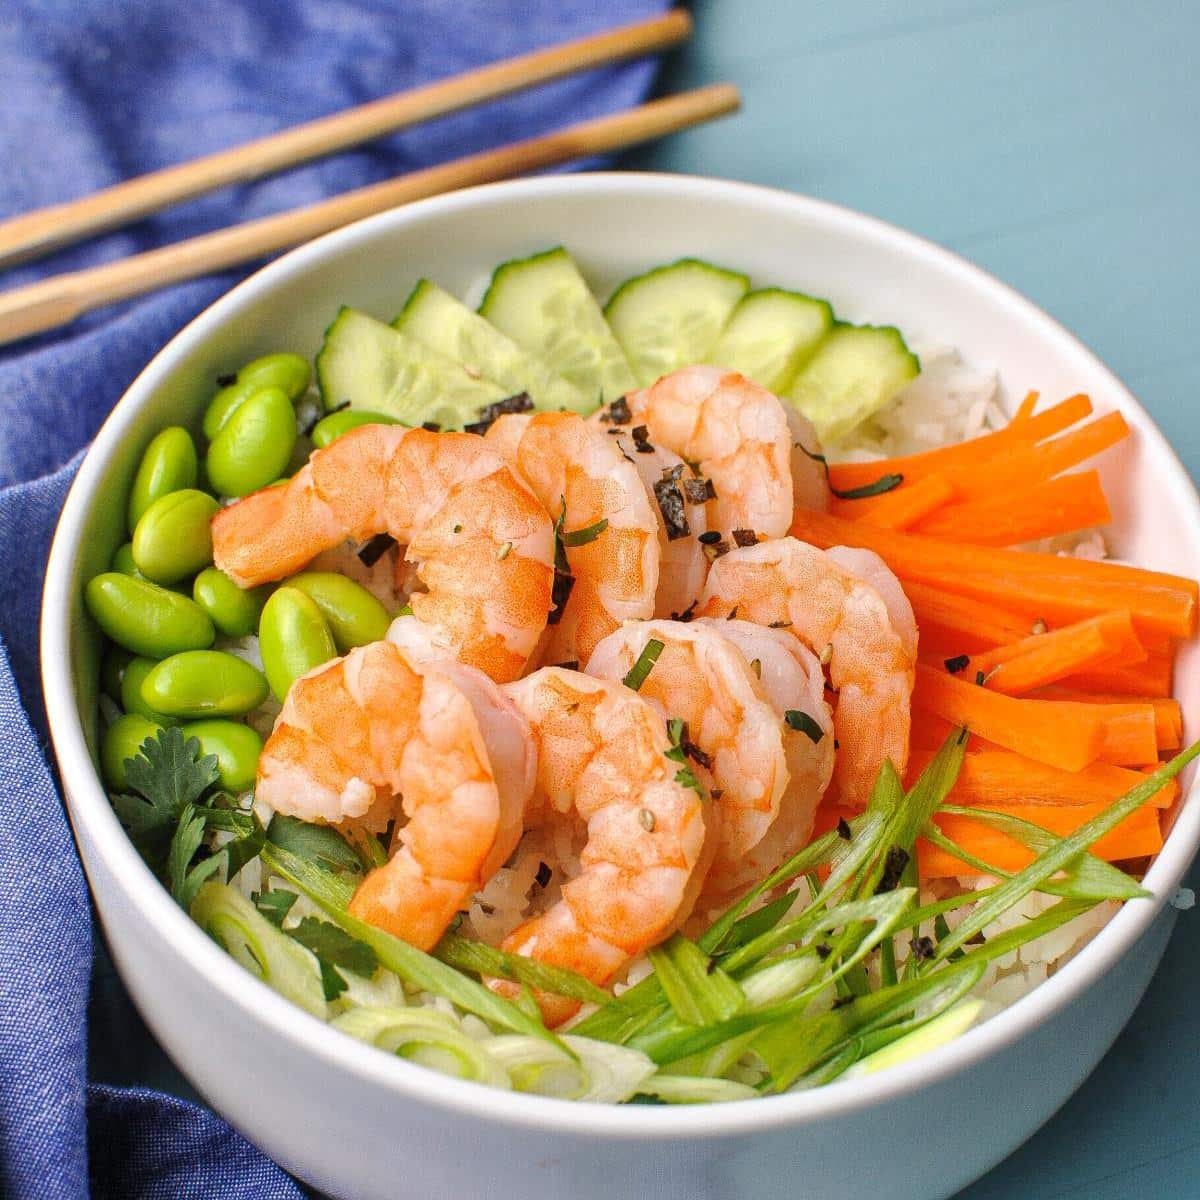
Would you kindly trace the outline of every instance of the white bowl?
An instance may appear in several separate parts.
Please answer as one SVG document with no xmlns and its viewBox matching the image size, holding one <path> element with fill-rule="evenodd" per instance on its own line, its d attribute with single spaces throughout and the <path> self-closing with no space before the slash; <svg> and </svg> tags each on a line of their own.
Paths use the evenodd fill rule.
<svg viewBox="0 0 1200 1200">
<path fill-rule="evenodd" d="M 973 362 L 998 366 L 1009 397 L 1037 387 L 1048 399 L 1086 390 L 1101 410 L 1120 408 L 1136 436 L 1105 465 L 1123 553 L 1148 566 L 1200 576 L 1200 513 L 1192 483 L 1160 433 L 1120 382 L 1069 333 L 1005 286 L 948 252 L 872 219 L 812 200 L 736 183 L 661 175 L 596 174 L 504 183 L 422 202 L 338 231 L 275 262 L 232 291 L 176 336 L 136 380 L 101 430 L 67 499 L 48 566 L 42 629 L 43 673 L 49 720 L 75 833 L 116 965 L 150 1028 L 212 1106 L 293 1173 L 346 1200 L 405 1196 L 599 1200 L 639 1194 L 669 1200 L 754 1196 L 846 1200 L 878 1193 L 900 1200 L 946 1197 L 1003 1158 L 1050 1116 L 1090 1072 L 1130 1016 L 1162 954 L 1174 917 L 1168 901 L 1198 847 L 1200 804 L 1187 802 L 1146 881 L 1155 898 L 1128 904 L 1084 952 L 1029 996 L 952 1044 L 899 1069 L 801 1094 L 705 1108 L 601 1107 L 520 1096 L 450 1079 L 364 1046 L 328 1028 L 256 982 L 192 924 L 145 867 L 116 820 L 93 766 L 98 641 L 81 605 L 82 586 L 122 539 L 123 500 L 139 455 L 155 431 L 172 422 L 196 423 L 217 374 L 268 350 L 315 351 L 338 304 L 350 303 L 388 319 L 422 274 L 460 292 L 472 290 L 494 263 L 562 242 L 601 292 L 627 275 L 679 256 L 694 255 L 743 269 L 755 280 L 828 296 L 843 317 L 895 322 L 915 341 L 951 343 Z M 1200 665 L 1193 645 L 1179 659 L 1178 692 L 1187 712 L 1200 700 Z"/>
</svg>

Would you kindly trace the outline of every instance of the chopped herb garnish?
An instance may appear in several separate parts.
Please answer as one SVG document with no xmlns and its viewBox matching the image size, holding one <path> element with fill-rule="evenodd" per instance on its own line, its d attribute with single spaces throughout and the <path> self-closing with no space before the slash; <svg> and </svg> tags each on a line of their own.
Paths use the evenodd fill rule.
<svg viewBox="0 0 1200 1200">
<path fill-rule="evenodd" d="M 944 659 L 944 664 L 947 671 L 952 674 L 960 672 L 966 669 L 970 661 L 970 656 L 965 654 L 955 656 Z"/>
<path fill-rule="evenodd" d="M 603 422 L 619 425 L 625 425 L 631 423 L 632 415 L 626 396 L 620 396 L 609 404 L 606 412 L 601 415 L 599 419 Z"/>
<path fill-rule="evenodd" d="M 726 616 L 726 620 L 732 621 L 738 618 L 739 606 L 735 605 Z"/>
<path fill-rule="evenodd" d="M 494 402 L 481 408 L 477 421 L 463 425 L 465 431 L 482 435 L 487 432 L 500 416 L 531 411 L 535 407 L 531 398 L 525 391 Z"/>
<path fill-rule="evenodd" d="M 552 586 L 551 601 L 551 608 L 547 620 L 549 625 L 555 625 L 559 623 L 575 583 L 574 576 L 567 572 L 563 572 L 556 567 Z"/>
<path fill-rule="evenodd" d="M 602 518 L 593 524 L 575 531 L 561 533 L 561 540 L 564 546 L 575 547 L 586 545 L 595 540 L 608 528 L 609 522 L 607 518 Z"/>
<path fill-rule="evenodd" d="M 281 927 L 283 921 L 298 898 L 297 893 L 279 888 L 274 888 L 264 892 L 253 891 L 250 897 L 259 912 L 277 927 Z"/>
<path fill-rule="evenodd" d="M 904 475 L 896 473 L 886 474 L 872 482 L 852 489 L 838 490 L 829 480 L 829 471 L 827 459 L 823 454 L 811 452 L 800 442 L 795 442 L 794 446 L 802 451 L 808 458 L 821 464 L 831 493 L 839 499 L 850 500 L 867 498 L 885 493 L 895 489 L 903 482 Z"/>
<path fill-rule="evenodd" d="M 716 498 L 716 491 L 711 479 L 707 478 L 694 478 L 684 481 L 684 491 L 688 502 L 694 505 L 700 505 Z"/>
<path fill-rule="evenodd" d="M 743 529 L 733 529 L 732 536 L 735 543 L 739 548 L 744 548 L 756 545 L 758 542 L 758 536 L 754 531 Z"/>
<path fill-rule="evenodd" d="M 703 548 L 704 554 L 707 560 L 711 563 L 731 550 L 730 542 L 719 538 L 716 542 L 704 543 Z"/>
<path fill-rule="evenodd" d="M 689 604 L 682 612 L 675 613 L 671 613 L 671 619 L 683 623 L 689 623 L 694 617 L 696 608 L 698 604 L 698 600 L 693 600 Z"/>
<path fill-rule="evenodd" d="M 544 889 L 549 883 L 552 876 L 552 871 L 548 864 L 543 861 L 540 861 L 535 877 L 535 881 L 537 886 Z"/>
<path fill-rule="evenodd" d="M 639 690 L 641 686 L 649 675 L 653 667 L 664 648 L 664 643 L 651 637 L 647 642 L 633 665 L 623 680 L 624 685 L 635 691 Z"/>
<path fill-rule="evenodd" d="M 935 953 L 935 945 L 932 938 L 923 935 L 915 937 L 910 941 L 911 952 L 916 962 L 925 961 L 933 958 Z"/>
<path fill-rule="evenodd" d="M 653 484 L 653 490 L 669 540 L 676 540 L 690 535 L 690 524 L 687 518 L 682 494 L 678 481 L 679 473 L 682 467 L 677 467 L 672 471 L 664 472 L 664 476 Z"/>
<path fill-rule="evenodd" d="M 339 969 L 348 970 L 364 978 L 370 978 L 378 966 L 378 959 L 373 949 L 330 922 L 305 916 L 295 928 L 286 931 L 297 941 L 311 951 L 318 958 L 326 1001 L 334 1000 L 346 990 L 347 984 Z"/>
<path fill-rule="evenodd" d="M 635 446 L 635 450 L 640 453 L 652 453 L 654 448 L 649 441 L 648 427 L 644 425 L 633 426 L 631 432 Z"/>
<path fill-rule="evenodd" d="M 721 535 L 719 531 L 715 530 L 709 530 L 698 535 L 698 541 L 704 545 L 715 545 L 721 541 Z"/>
<path fill-rule="evenodd" d="M 852 836 L 852 831 L 850 826 L 844 817 L 839 819 L 836 830 L 839 837 L 845 840 L 850 840 Z"/>
<path fill-rule="evenodd" d="M 986 681 L 986 677 L 985 672 L 981 670 L 976 670 L 975 681 L 976 685 L 983 686 Z"/>
<path fill-rule="evenodd" d="M 901 880 L 905 868 L 910 860 L 910 853 L 902 847 L 893 844 L 888 850 L 879 882 L 875 890 L 875 895 L 895 890 Z"/>
<path fill-rule="evenodd" d="M 819 743 L 825 735 L 824 731 L 814 718 L 801 710 L 790 709 L 785 711 L 784 717 L 787 725 L 793 730 L 802 732 L 815 743 Z"/>
<path fill-rule="evenodd" d="M 387 551 L 397 544 L 396 540 L 389 534 L 385 532 L 376 535 L 363 544 L 357 552 L 357 556 L 364 565 L 369 567 L 374 565 Z"/>
<path fill-rule="evenodd" d="M 768 628 L 773 629 L 784 629 L 792 627 L 793 622 L 789 620 L 781 620 L 777 621 L 769 622 Z"/>
</svg>

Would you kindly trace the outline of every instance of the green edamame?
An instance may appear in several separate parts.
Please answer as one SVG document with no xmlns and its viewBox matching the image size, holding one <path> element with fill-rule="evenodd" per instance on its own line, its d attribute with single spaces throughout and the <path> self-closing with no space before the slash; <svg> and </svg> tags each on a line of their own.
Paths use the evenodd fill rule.
<svg viewBox="0 0 1200 1200">
<path fill-rule="evenodd" d="M 181 726 L 185 738 L 196 738 L 201 744 L 202 753 L 215 755 L 218 761 L 219 784 L 232 792 L 239 793 L 252 788 L 255 782 L 258 760 L 263 747 L 262 739 L 255 730 L 239 722 L 223 719 L 192 721 Z"/>
<path fill-rule="evenodd" d="M 154 582 L 166 585 L 175 583 L 197 572 L 212 562 L 211 520 L 220 507 L 212 496 L 195 489 L 182 489 L 161 497 L 153 502 L 138 521 L 131 545 L 133 562 L 142 575 Z"/>
<path fill-rule="evenodd" d="M 196 576 L 193 586 L 193 599 L 208 615 L 220 632 L 230 637 L 245 637 L 255 632 L 260 614 L 269 592 L 268 588 L 243 589 L 216 567 L 208 567 Z"/>
<path fill-rule="evenodd" d="M 304 572 L 287 580 L 287 586 L 301 590 L 314 601 L 328 625 L 338 652 L 343 654 L 352 648 L 385 639 L 390 622 L 387 611 L 371 592 L 351 579 L 334 572 Z"/>
<path fill-rule="evenodd" d="M 384 413 L 346 408 L 330 414 L 321 419 L 312 430 L 311 439 L 316 448 L 324 448 L 343 435 L 353 429 L 368 424 L 401 424 L 396 418 Z"/>
<path fill-rule="evenodd" d="M 157 660 L 135 655 L 127 664 L 122 675 L 119 700 L 125 712 L 141 716 L 162 726 L 179 724 L 178 718 L 158 711 L 146 703 L 141 694 L 141 686 L 145 678 L 157 665 Z"/>
<path fill-rule="evenodd" d="M 153 438 L 143 455 L 130 492 L 127 511 L 128 527 L 131 534 L 145 511 L 155 500 L 174 491 L 195 486 L 198 478 L 198 459 L 194 442 L 186 429 L 174 425 L 163 430 Z"/>
<path fill-rule="evenodd" d="M 223 496 L 240 497 L 264 487 L 281 477 L 289 465 L 297 436 L 295 411 L 285 392 L 278 388 L 266 388 L 247 399 L 228 420 L 211 443 L 206 459 L 207 476 L 214 489 Z"/>
<path fill-rule="evenodd" d="M 125 669 L 134 656 L 119 646 L 111 645 L 106 648 L 101 661 L 100 680 L 102 691 L 117 703 L 121 702 L 121 687 Z"/>
<path fill-rule="evenodd" d="M 303 592 L 295 588 L 284 586 L 275 591 L 264 607 L 259 624 L 259 648 L 267 678 L 276 697 L 283 700 L 294 681 L 302 675 L 336 656 L 337 652 L 331 631 L 315 601 Z"/>
<path fill-rule="evenodd" d="M 125 542 L 117 548 L 113 555 L 110 566 L 111 571 L 140 578 L 144 578 L 134 562 L 131 542 Z"/>
<path fill-rule="evenodd" d="M 307 360 L 298 355 L 287 353 L 276 353 L 254 360 L 238 371 L 234 382 L 220 389 L 209 404 L 203 419 L 203 433 L 209 441 L 213 441 L 240 406 L 254 394 L 266 388 L 279 388 L 293 401 L 303 394 L 311 381 L 311 371 Z"/>
<path fill-rule="evenodd" d="M 212 716 L 240 716 L 256 708 L 268 695 L 268 682 L 261 672 L 243 659 L 222 651 L 196 650 L 175 654 L 157 663 L 141 682 L 141 698 L 150 709 L 176 717 L 193 718 Z"/>
<path fill-rule="evenodd" d="M 105 780 L 111 789 L 118 792 L 126 791 L 128 784 L 125 761 L 138 755 L 144 741 L 157 735 L 163 729 L 160 725 L 137 714 L 124 714 L 115 720 L 104 733 L 101 746 L 101 769 Z"/>
<path fill-rule="evenodd" d="M 190 599 L 147 580 L 107 571 L 93 578 L 85 587 L 85 601 L 91 614 L 104 633 L 116 644 L 133 653 L 158 660 L 183 651 L 204 649 L 212 644 L 215 634 L 213 624 L 203 610 Z"/>
</svg>

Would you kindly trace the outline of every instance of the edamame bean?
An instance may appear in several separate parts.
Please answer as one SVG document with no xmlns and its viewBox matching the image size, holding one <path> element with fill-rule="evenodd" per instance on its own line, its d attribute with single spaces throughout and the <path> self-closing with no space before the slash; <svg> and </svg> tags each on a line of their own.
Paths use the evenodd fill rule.
<svg viewBox="0 0 1200 1200">
<path fill-rule="evenodd" d="M 105 634 L 118 645 L 136 654 L 158 659 L 183 651 L 204 649 L 212 644 L 215 634 L 214 626 L 205 612 L 190 599 L 146 580 L 113 572 L 106 572 L 91 579 L 85 589 L 85 601 L 90 613 Z"/>
<path fill-rule="evenodd" d="M 121 685 L 126 667 L 134 656 L 120 647 L 111 645 L 106 648 L 101 662 L 100 679 L 102 691 L 117 703 L 121 702 Z"/>
<path fill-rule="evenodd" d="M 143 577 L 136 565 L 133 558 L 131 542 L 126 542 L 119 546 L 113 555 L 110 566 L 111 571 L 140 578 Z"/>
<path fill-rule="evenodd" d="M 156 664 L 141 682 L 141 698 L 150 709 L 176 717 L 195 718 L 210 716 L 240 716 L 256 708 L 268 695 L 268 683 L 264 675 L 248 662 L 224 651 L 196 650 L 175 654 Z"/>
<path fill-rule="evenodd" d="M 259 646 L 265 671 L 273 693 L 282 701 L 297 678 L 336 656 L 337 650 L 329 627 L 313 599 L 298 589 L 285 586 L 275 591 L 264 607 L 259 624 Z"/>
<path fill-rule="evenodd" d="M 255 632 L 260 614 L 269 592 L 268 588 L 243 589 L 217 568 L 209 567 L 197 574 L 193 587 L 193 599 L 208 615 L 220 632 L 230 637 L 245 637 Z"/>
<path fill-rule="evenodd" d="M 241 405 L 255 393 L 265 388 L 280 388 L 292 401 L 302 395 L 309 385 L 311 373 L 307 360 L 300 356 L 288 353 L 277 353 L 254 360 L 238 371 L 235 382 L 219 390 L 207 408 L 203 420 L 203 433 L 211 443 Z"/>
<path fill-rule="evenodd" d="M 153 502 L 138 521 L 131 544 L 133 561 L 138 571 L 151 581 L 166 585 L 175 583 L 197 572 L 212 562 L 211 520 L 220 507 L 212 496 L 195 489 L 183 489 L 161 497 Z"/>
<path fill-rule="evenodd" d="M 286 584 L 303 592 L 315 602 L 330 629 L 338 652 L 343 654 L 352 648 L 385 639 L 390 622 L 386 609 L 367 589 L 349 578 L 334 572 L 304 572 L 289 579 Z"/>
<path fill-rule="evenodd" d="M 194 737 L 200 741 L 202 753 L 215 755 L 218 761 L 219 781 L 222 787 L 236 793 L 245 791 L 254 786 L 258 760 L 263 747 L 262 739 L 255 730 L 239 722 L 222 719 L 211 719 L 186 723 L 181 727 L 185 738 Z"/>
<path fill-rule="evenodd" d="M 115 791 L 121 792 L 127 789 L 128 783 L 125 760 L 138 756 L 142 743 L 147 739 L 155 736 L 163 729 L 160 725 L 137 714 L 124 714 L 112 723 L 103 736 L 101 747 L 101 770 L 107 784 Z"/>
<path fill-rule="evenodd" d="M 324 448 L 349 431 L 360 426 L 370 424 L 401 424 L 395 417 L 382 413 L 348 408 L 331 413 L 320 420 L 314 427 L 310 436 L 315 447 Z"/>
<path fill-rule="evenodd" d="M 123 673 L 120 688 L 120 702 L 125 712 L 141 716 L 162 726 L 179 724 L 178 718 L 159 712 L 147 704 L 141 695 L 141 686 L 145 678 L 157 665 L 156 660 L 136 655 L 127 664 Z"/>
<path fill-rule="evenodd" d="M 132 485 L 127 508 L 128 526 L 131 535 L 141 516 L 156 499 L 179 489 L 195 487 L 198 476 L 198 457 L 191 435 L 183 427 L 173 426 L 163 430 L 152 439 L 144 454 Z"/>
<path fill-rule="evenodd" d="M 207 478 L 220 495 L 239 498 L 264 487 L 278 479 L 287 470 L 297 438 L 295 411 L 285 392 L 277 388 L 269 388 L 260 391 L 245 401 L 229 419 L 210 445 L 206 461 Z"/>
</svg>

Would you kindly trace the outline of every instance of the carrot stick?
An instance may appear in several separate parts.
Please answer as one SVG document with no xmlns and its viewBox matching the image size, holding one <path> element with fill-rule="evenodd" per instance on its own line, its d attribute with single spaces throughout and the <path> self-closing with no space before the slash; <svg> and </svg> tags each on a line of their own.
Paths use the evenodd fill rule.
<svg viewBox="0 0 1200 1200">
<path fill-rule="evenodd" d="M 899 488 L 879 496 L 847 501 L 839 500 L 834 503 L 834 511 L 850 519 L 865 520 L 881 528 L 902 529 L 908 528 L 949 502 L 955 495 L 954 489 L 942 474 L 931 474 L 919 480 L 911 487 Z"/>
<path fill-rule="evenodd" d="M 1176 750 L 1182 745 L 1183 729 L 1182 709 L 1179 701 L 1169 697 L 1139 697 L 1110 693 L 1090 692 L 1076 689 L 1070 680 L 1064 684 L 1051 686 L 1039 691 L 1036 698 L 1056 699 L 1060 700 L 1121 706 L 1136 705 L 1148 705 L 1154 710 L 1156 739 L 1159 750 Z"/>
<path fill-rule="evenodd" d="M 995 693 L 924 664 L 917 663 L 913 705 L 957 725 L 961 725 L 996 745 L 1021 753 L 1040 762 L 1069 771 L 1080 770 L 1100 757 L 1105 745 L 1106 727 L 1102 706 L 1061 701 L 1019 699 Z"/>
<path fill-rule="evenodd" d="M 1095 691 L 1101 693 L 1120 693 L 1128 697 L 1168 697 L 1172 690 L 1173 663 L 1169 655 L 1151 653 L 1145 663 L 1130 667 L 1103 665 L 1080 672 L 1063 681 L 1079 691 Z"/>
<path fill-rule="evenodd" d="M 1005 804 L 1056 805 L 1110 804 L 1143 781 L 1141 772 L 1098 761 L 1078 772 L 1062 771 L 1006 750 L 984 747 L 968 749 L 958 780 L 948 797 L 953 804 L 991 808 Z M 935 747 L 914 750 L 907 769 L 909 787 L 934 755 Z M 1170 807 L 1178 793 L 1178 783 L 1172 780 L 1147 802 L 1156 807 Z"/>
<path fill-rule="evenodd" d="M 1125 703 L 1094 706 L 1105 712 L 1104 738 L 1100 756 L 1102 761 L 1125 766 L 1140 766 L 1158 763 L 1158 724 L 1154 708 L 1149 704 Z"/>
<path fill-rule="evenodd" d="M 1112 412 L 1054 439 L 1036 444 L 1021 442 L 1011 445 L 986 462 L 965 464 L 945 472 L 963 499 L 993 498 L 1053 477 L 1095 456 L 1129 436 L 1129 426 L 1120 412 Z"/>
<path fill-rule="evenodd" d="M 971 500 L 943 504 L 907 525 L 886 526 L 892 528 L 911 528 L 925 536 L 977 545 L 1007 546 L 1110 523 L 1112 516 L 1098 472 L 1091 470 L 1036 482 L 1029 486 L 1006 485 L 1002 492 Z M 911 489 L 896 491 L 897 501 L 916 492 L 928 480 L 922 480 Z M 951 490 L 964 494 L 955 484 Z"/>
<path fill-rule="evenodd" d="M 1059 433 L 1087 417 L 1093 411 L 1090 399 L 1083 395 L 1076 395 L 1015 424 L 1011 422 L 1002 429 L 967 441 L 911 455 L 869 462 L 830 464 L 829 473 L 830 483 L 839 490 L 847 490 L 873 483 L 885 474 L 900 473 L 910 485 L 923 476 L 955 467 L 985 463 L 994 458 L 1001 448 L 1007 449 L 1014 445 L 1035 443 Z"/>
<path fill-rule="evenodd" d="M 935 822 L 946 836 L 977 856 L 1006 872 L 1016 872 L 1029 865 L 1036 855 L 1022 844 L 997 829 L 962 815 L 941 813 L 935 817 Z M 1147 805 L 1134 812 L 1090 848 L 1091 853 L 1110 862 L 1143 857 L 1157 853 L 1162 848 L 1162 838 L 1157 809 Z M 1105 803 L 1056 806 L 991 805 L 992 810 L 1012 815 L 1031 822 L 1058 836 L 1068 836 L 1109 806 Z M 978 876 L 981 872 L 920 839 L 916 846 L 921 879 L 955 876 Z"/>
<path fill-rule="evenodd" d="M 1034 635 L 971 656 L 961 672 L 964 679 L 974 680 L 980 672 L 986 677 L 986 687 L 1010 695 L 1020 695 L 1055 682 L 1088 667 L 1112 661 L 1124 665 L 1146 661 L 1147 656 L 1136 636 L 1129 612 L 1122 611 L 1088 619 L 1056 630 Z"/>
<path fill-rule="evenodd" d="M 1014 413 L 1012 419 L 1013 422 L 1018 422 L 1026 419 L 1032 416 L 1036 407 L 1039 397 L 1039 392 L 1030 390 L 1026 395 Z"/>
<path fill-rule="evenodd" d="M 980 645 L 993 646 L 1014 641 L 1030 633 L 1031 622 L 996 605 L 944 591 L 934 586 L 914 581 L 905 581 L 904 590 L 912 605 L 923 643 L 928 631 L 938 632 L 955 644 L 955 653 L 972 649 Z"/>
<path fill-rule="evenodd" d="M 791 532 L 800 539 L 824 548 L 839 544 L 874 549 L 903 581 L 915 580 L 1040 617 L 1049 622 L 1067 622 L 1113 610 L 1129 609 L 1140 635 L 1143 627 L 1176 637 L 1188 637 L 1195 631 L 1199 588 L 1194 580 L 1111 562 L 958 544 L 840 519 L 827 514 L 803 509 L 796 511 Z"/>
</svg>

